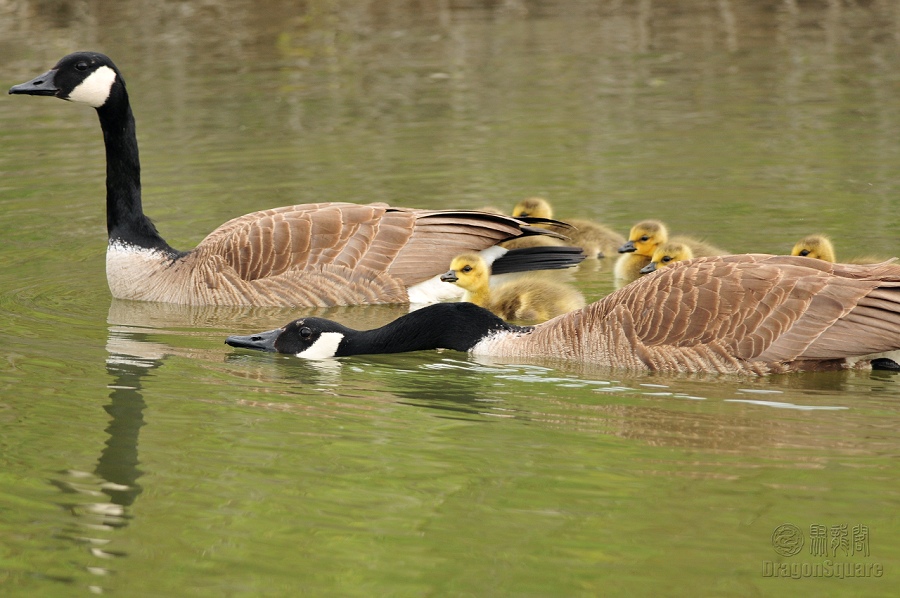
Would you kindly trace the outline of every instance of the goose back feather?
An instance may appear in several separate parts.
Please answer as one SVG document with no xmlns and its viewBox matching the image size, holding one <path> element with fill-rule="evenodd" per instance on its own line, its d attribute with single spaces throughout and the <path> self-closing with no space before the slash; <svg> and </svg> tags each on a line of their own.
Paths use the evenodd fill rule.
<svg viewBox="0 0 900 598">
<path fill-rule="evenodd" d="M 527 336 L 498 336 L 478 344 L 473 351 L 478 354 L 507 357 L 560 357 L 616 367 L 684 372 L 770 373 L 841 366 L 859 357 L 900 349 L 900 265 L 882 264 L 868 267 L 833 264 L 791 257 L 747 254 L 682 261 L 643 278 L 584 308 L 539 325 Z"/>
</svg>

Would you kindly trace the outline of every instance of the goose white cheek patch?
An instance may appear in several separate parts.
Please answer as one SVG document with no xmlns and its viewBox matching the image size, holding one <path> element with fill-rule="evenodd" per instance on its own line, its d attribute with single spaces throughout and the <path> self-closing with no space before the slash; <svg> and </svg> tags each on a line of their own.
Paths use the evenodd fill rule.
<svg viewBox="0 0 900 598">
<path fill-rule="evenodd" d="M 333 332 L 323 332 L 315 342 L 308 348 L 296 355 L 298 357 L 308 359 L 326 359 L 335 357 L 337 351 L 340 344 L 344 337 L 343 333 Z"/>
<path fill-rule="evenodd" d="M 95 71 L 76 87 L 72 91 L 66 99 L 75 102 L 87 104 L 95 108 L 102 107 L 109 97 L 112 86 L 116 79 L 116 74 L 114 70 L 106 66 L 102 66 Z"/>
</svg>

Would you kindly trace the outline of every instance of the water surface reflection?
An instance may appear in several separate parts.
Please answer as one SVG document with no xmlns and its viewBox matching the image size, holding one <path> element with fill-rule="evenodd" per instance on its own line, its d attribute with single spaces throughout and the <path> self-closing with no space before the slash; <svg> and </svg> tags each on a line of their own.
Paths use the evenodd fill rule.
<svg viewBox="0 0 900 598">
<path fill-rule="evenodd" d="M 94 112 L 43 99 L 0 100 L 0 340 L 7 353 L 0 369 L 1 530 L 7 550 L 0 586 L 3 596 L 59 593 L 59 586 L 170 596 L 297 594 L 650 595 L 681 593 L 751 596 L 784 594 L 787 583 L 830 594 L 858 594 L 861 580 L 774 580 L 760 577 L 759 561 L 772 558 L 771 531 L 780 524 L 864 522 L 872 529 L 872 557 L 893 572 L 900 564 L 896 513 L 898 377 L 890 373 L 838 372 L 751 379 L 616 372 L 575 364 L 489 363 L 451 352 L 350 358 L 314 364 L 287 357 L 234 351 L 223 345 L 225 335 L 275 327 L 302 314 L 289 310 L 199 310 L 110 302 L 104 274 L 103 151 Z M 230 217 L 273 206 L 327 200 L 379 202 L 430 208 L 511 207 L 526 195 L 547 195 L 562 217 L 592 218 L 624 232 L 637 220 L 658 216 L 675 232 L 703 237 L 732 251 L 787 252 L 797 238 L 821 230 L 839 242 L 838 255 L 897 254 L 900 145 L 900 13 L 893 2 L 695 0 L 466 2 L 189 0 L 176 2 L 0 1 L 0 41 L 6 86 L 25 80 L 77 48 L 105 51 L 123 68 L 138 120 L 147 211 L 174 246 L 189 247 Z M 317 312 L 357 328 L 376 327 L 401 314 L 385 307 Z M 573 275 L 586 296 L 594 300 L 613 289 L 608 267 Z M 897 594 L 884 580 L 865 580 L 869 595 Z"/>
</svg>

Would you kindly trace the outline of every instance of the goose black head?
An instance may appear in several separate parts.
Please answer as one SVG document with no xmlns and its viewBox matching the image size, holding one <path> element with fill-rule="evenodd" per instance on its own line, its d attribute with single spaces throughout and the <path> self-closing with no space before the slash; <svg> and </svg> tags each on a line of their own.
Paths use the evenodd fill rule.
<svg viewBox="0 0 900 598">
<path fill-rule="evenodd" d="M 234 347 L 297 355 L 305 358 L 318 359 L 340 356 L 339 346 L 348 333 L 357 332 L 331 320 L 314 317 L 296 319 L 280 328 L 245 336 L 229 336 L 225 342 Z"/>
<path fill-rule="evenodd" d="M 245 336 L 229 336 L 225 342 L 234 347 L 293 354 L 299 357 L 314 359 L 370 354 L 379 354 L 438 349 L 468 351 L 479 342 L 492 334 L 505 332 L 524 333 L 532 329 L 508 324 L 489 311 L 469 302 L 433 304 L 407 314 L 379 328 L 361 331 L 349 328 L 330 320 L 312 317 L 296 320 L 278 329 Z"/>
<path fill-rule="evenodd" d="M 11 87 L 8 93 L 44 96 L 53 96 L 70 101 L 87 104 L 95 108 L 102 108 L 118 88 L 124 92 L 124 82 L 117 68 L 107 56 L 94 52 L 77 52 L 64 57 L 49 71 L 27 82 Z"/>
</svg>

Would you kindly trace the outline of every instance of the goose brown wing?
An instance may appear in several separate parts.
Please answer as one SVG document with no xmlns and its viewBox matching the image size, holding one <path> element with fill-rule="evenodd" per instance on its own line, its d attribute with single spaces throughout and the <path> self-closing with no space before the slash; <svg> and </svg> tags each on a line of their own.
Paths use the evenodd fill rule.
<svg viewBox="0 0 900 598">
<path fill-rule="evenodd" d="M 541 235 L 547 232 L 525 225 L 509 216 L 469 211 L 416 211 L 415 227 L 409 240 L 400 249 L 389 268 L 390 274 L 402 280 L 409 286 L 430 278 L 445 271 L 456 255 L 469 251 L 486 249 L 504 240 L 533 232 Z"/>
<path fill-rule="evenodd" d="M 345 203 L 320 203 L 290 206 L 250 213 L 227 222 L 215 230 L 197 246 L 195 252 L 201 255 L 221 257 L 235 272 L 240 279 L 250 281 L 276 276 L 291 270 L 316 269 L 326 264 L 335 264 L 352 268 L 357 266 L 370 249 L 381 228 L 383 217 L 388 208 L 385 204 L 360 205 Z"/>
<path fill-rule="evenodd" d="M 783 371 L 823 361 L 857 357 L 900 348 L 900 265 L 855 266 L 787 256 L 734 255 L 696 259 L 672 265 L 645 277 L 588 306 L 535 327 L 530 334 L 484 340 L 475 350 L 496 357 L 542 357 L 575 359 L 610 366 L 670 371 L 761 373 Z"/>
<path fill-rule="evenodd" d="M 750 361 L 785 362 L 801 359 L 821 360 L 863 355 L 895 348 L 900 338 L 900 266 L 889 264 L 871 268 L 834 264 L 785 256 L 739 255 L 716 259 L 693 260 L 693 267 L 678 266 L 626 288 L 620 302 L 632 316 L 635 338 L 644 346 L 680 348 L 701 346 L 720 347 L 731 357 Z"/>
<path fill-rule="evenodd" d="M 382 204 L 319 203 L 284 207 L 252 213 L 229 221 L 214 231 L 196 247 L 196 259 L 217 256 L 233 269 L 240 279 L 250 281 L 278 276 L 292 270 L 317 270 L 330 265 L 376 273 L 385 273 L 409 286 L 443 272 L 454 255 L 463 251 L 485 249 L 505 239 L 517 236 L 531 229 L 510 217 L 466 211 L 457 212 L 395 208 Z"/>
</svg>

